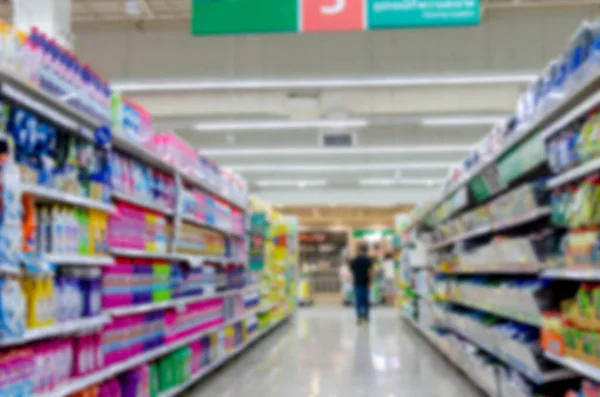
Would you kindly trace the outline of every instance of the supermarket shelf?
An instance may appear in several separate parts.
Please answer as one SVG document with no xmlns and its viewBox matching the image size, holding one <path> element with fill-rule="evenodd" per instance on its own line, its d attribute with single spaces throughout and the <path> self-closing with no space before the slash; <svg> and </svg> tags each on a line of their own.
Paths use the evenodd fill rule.
<svg viewBox="0 0 600 397">
<path fill-rule="evenodd" d="M 139 206 L 140 207 L 169 216 L 173 215 L 174 211 L 168 208 L 159 207 L 154 203 L 145 200 L 141 200 L 120 192 L 113 191 L 111 196 L 115 199 Z"/>
<path fill-rule="evenodd" d="M 64 192 L 39 185 L 28 184 L 24 184 L 22 188 L 24 193 L 29 193 L 41 199 L 48 201 L 58 202 L 80 207 L 95 209 L 107 212 L 114 212 L 115 208 L 113 205 L 96 200 Z"/>
<path fill-rule="evenodd" d="M 478 341 L 467 333 L 465 333 L 458 329 L 452 328 L 453 331 L 470 341 L 501 361 L 518 371 L 538 385 L 575 378 L 577 377 L 571 370 L 559 369 L 546 373 L 541 373 L 534 369 L 529 367 L 519 360 L 501 351 L 498 351 Z"/>
<path fill-rule="evenodd" d="M 517 322 L 525 324 L 536 327 L 541 327 L 542 321 L 541 316 L 537 318 L 533 318 L 531 315 L 522 313 L 516 313 L 497 308 L 479 304 L 472 302 L 468 302 L 460 300 L 454 299 L 449 299 L 445 301 L 447 302 L 464 307 L 471 309 L 484 312 Z"/>
<path fill-rule="evenodd" d="M 117 149 L 130 155 L 140 161 L 170 175 L 175 175 L 176 171 L 176 168 L 161 157 L 142 146 L 123 137 L 117 134 L 113 134 L 113 148 Z"/>
<path fill-rule="evenodd" d="M 474 237 L 497 232 L 528 223 L 549 215 L 551 212 L 551 207 L 540 207 L 521 215 L 517 216 L 505 221 L 495 223 L 492 225 L 481 226 L 471 231 L 431 245 L 427 249 L 433 250 L 445 247 L 453 244 L 459 241 L 470 239 Z"/>
<path fill-rule="evenodd" d="M 243 293 L 247 290 L 245 287 L 244 289 L 232 290 L 214 294 L 206 295 L 192 296 L 174 299 L 163 302 L 154 302 L 143 304 L 134 305 L 109 309 L 103 312 L 110 316 L 117 317 L 145 313 L 172 308 L 177 308 L 185 306 L 189 304 L 209 299 L 219 298 Z"/>
<path fill-rule="evenodd" d="M 542 272 L 542 278 L 551 279 L 559 279 L 582 280 L 600 280 L 600 268 L 592 269 L 568 269 L 560 268 L 558 269 L 549 269 Z"/>
<path fill-rule="evenodd" d="M 86 266 L 111 266 L 115 264 L 114 258 L 110 256 L 97 256 L 89 255 L 67 254 L 45 254 L 44 258 L 47 262 L 55 264 L 63 265 Z"/>
<path fill-rule="evenodd" d="M 95 128 L 103 124 L 96 120 L 57 98 L 51 94 L 31 84 L 18 74 L 14 72 L 9 68 L 2 66 L 0 69 L 0 79 L 4 82 L 2 85 L 2 94 L 28 107 L 51 120 L 65 127 L 71 132 L 75 132 L 88 139 L 94 139 L 89 134 L 89 128 Z M 80 123 L 85 125 L 87 132 L 78 129 Z"/>
<path fill-rule="evenodd" d="M 478 165 L 450 187 L 442 192 L 441 196 L 431 204 L 422 209 L 411 221 L 406 229 L 411 229 L 451 196 L 455 192 L 467 184 L 487 167 L 495 162 L 503 155 L 518 144 L 538 131 L 545 137 L 549 137 L 582 115 L 595 107 L 600 101 L 600 92 L 597 88 L 600 84 L 600 71 L 598 71 L 571 93 L 561 102 L 543 112 L 533 121 L 524 125 L 512 134 L 510 138 L 504 143 L 503 147 L 487 159 Z"/>
<path fill-rule="evenodd" d="M 136 367 L 147 362 L 154 360 L 190 343 L 204 336 L 221 328 L 226 325 L 221 324 L 202 331 L 201 331 L 170 344 L 165 345 L 119 363 L 106 367 L 102 370 L 89 375 L 74 379 L 64 385 L 60 386 L 53 392 L 35 395 L 35 397 L 66 397 L 85 388 L 102 382 L 132 368 Z M 237 321 L 242 320 L 245 316 L 238 317 Z"/>
<path fill-rule="evenodd" d="M 232 263 L 246 263 L 243 261 L 224 257 L 210 256 L 190 255 L 174 253 L 166 253 L 150 252 L 142 250 L 121 248 L 110 248 L 112 255 L 119 257 L 142 258 L 147 259 L 166 260 L 171 261 L 186 262 L 190 264 L 190 266 L 200 266 L 205 262 Z"/>
<path fill-rule="evenodd" d="M 575 181 L 586 176 L 591 173 L 600 170 L 600 158 L 586 162 L 574 168 L 562 173 L 555 177 L 550 179 L 547 183 L 547 187 L 551 189 L 555 188 L 570 182 Z"/>
<path fill-rule="evenodd" d="M 437 272 L 441 275 L 478 275 L 476 274 L 486 275 L 491 274 L 500 275 L 529 276 L 536 275 L 542 270 L 539 268 L 527 268 L 508 267 L 504 268 L 475 268 L 455 269 Z"/>
<path fill-rule="evenodd" d="M 21 272 L 20 268 L 17 268 L 13 266 L 5 264 L 0 264 L 0 275 L 4 274 L 5 275 L 10 275 L 17 276 L 21 274 Z"/>
<path fill-rule="evenodd" d="M 93 141 L 93 130 L 106 123 L 96 119 L 80 111 L 43 90 L 29 83 L 25 79 L 6 67 L 0 67 L 0 79 L 2 83 L 0 87 L 2 94 L 32 109 L 38 113 L 63 126 L 68 130 Z M 112 146 L 135 157 L 139 160 L 162 171 L 173 175 L 177 172 L 181 172 L 158 155 L 115 133 L 112 138 Z M 212 193 L 232 204 L 245 210 L 248 203 L 232 200 L 210 187 L 197 178 L 182 172 L 183 179 L 187 182 Z"/>
<path fill-rule="evenodd" d="M 452 364 L 458 369 L 482 391 L 489 397 L 500 397 L 497 395 L 486 389 L 486 387 L 479 383 L 479 380 L 474 377 L 471 373 L 464 368 L 462 364 L 458 361 L 441 346 L 436 339 L 432 336 L 432 332 L 424 328 L 419 324 L 415 320 L 409 316 L 403 313 L 402 316 L 405 321 L 412 326 L 434 347 L 438 350 L 439 353 L 443 356 Z"/>
<path fill-rule="evenodd" d="M 432 244 L 427 247 L 428 250 L 434 250 L 448 246 L 453 244 L 459 241 L 466 240 L 475 237 L 491 233 L 494 231 L 493 227 L 488 225 L 489 226 L 484 226 L 476 228 L 476 229 L 471 231 L 439 242 Z"/>
<path fill-rule="evenodd" d="M 179 395 L 200 380 L 248 348 L 259 339 L 265 336 L 288 319 L 288 315 L 283 319 L 250 337 L 250 339 L 244 342 L 233 350 L 233 351 L 226 353 L 226 355 L 195 374 L 188 380 L 184 383 L 166 392 L 161 393 L 158 397 L 174 397 Z"/>
<path fill-rule="evenodd" d="M 113 255 L 119 257 L 131 257 L 136 258 L 155 259 L 159 259 L 177 261 L 186 261 L 187 257 L 183 255 L 178 254 L 166 253 L 150 252 L 142 250 L 133 249 L 117 248 L 111 248 L 110 250 Z"/>
<path fill-rule="evenodd" d="M 544 352 L 545 356 L 550 360 L 554 362 L 572 370 L 588 378 L 598 382 L 600 381 L 600 368 L 598 367 L 576 359 L 571 357 L 563 357 L 547 351 Z"/>
<path fill-rule="evenodd" d="M 205 183 L 199 178 L 186 172 L 181 173 L 182 180 L 188 184 L 196 187 L 213 194 L 219 197 L 245 211 L 248 203 L 246 202 L 231 199 L 222 193 L 218 191 L 213 187 Z"/>
<path fill-rule="evenodd" d="M 0 339 L 0 347 L 4 347 L 20 345 L 47 338 L 66 335 L 83 331 L 90 330 L 103 326 L 110 319 L 105 315 L 95 317 L 72 320 L 51 326 L 38 329 L 28 330 L 22 338 Z"/>
<path fill-rule="evenodd" d="M 540 207 L 533 210 L 510 219 L 502 222 L 498 222 L 494 224 L 494 231 L 499 231 L 507 229 L 540 219 L 551 214 L 552 210 L 548 205 L 544 207 Z"/>
<path fill-rule="evenodd" d="M 191 215 L 185 215 L 182 220 L 185 222 L 188 222 L 198 226 L 211 229 L 221 233 L 238 237 L 243 237 L 244 234 L 232 232 L 232 231 L 218 226 L 210 224 L 204 221 L 198 219 Z"/>
</svg>

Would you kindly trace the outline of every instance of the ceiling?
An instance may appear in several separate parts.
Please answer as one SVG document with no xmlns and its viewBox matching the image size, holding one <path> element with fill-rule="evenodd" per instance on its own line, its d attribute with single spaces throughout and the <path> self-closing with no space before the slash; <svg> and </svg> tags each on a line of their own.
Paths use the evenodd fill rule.
<svg viewBox="0 0 600 397">
<path fill-rule="evenodd" d="M 116 22 L 125 22 L 138 20 L 153 21 L 179 21 L 189 19 L 191 14 L 191 0 L 138 0 L 140 14 L 136 16 L 126 13 L 126 3 L 129 1 L 134 4 L 135 0 L 72 0 L 73 23 L 81 24 Z M 600 1 L 594 0 L 482 0 L 483 12 L 501 9 L 551 8 L 575 7 L 589 5 L 600 5 Z M 0 15 L 6 19 L 10 19 L 11 11 L 10 0 L 6 4 L 0 5 Z"/>
<path fill-rule="evenodd" d="M 243 176 L 252 191 L 271 203 L 287 205 L 357 205 L 384 206 L 420 203 L 435 196 L 441 180 L 492 127 L 493 122 L 510 115 L 521 92 L 542 68 L 562 50 L 581 21 L 598 13 L 600 0 L 482 0 L 483 14 L 481 25 L 467 28 L 421 29 L 313 34 L 192 37 L 189 32 L 190 0 L 146 0 L 140 3 L 140 15 L 133 17 L 125 12 L 125 0 L 72 0 L 76 52 L 131 99 L 145 106 L 153 116 L 158 130 L 173 130 L 200 151 Z M 324 148 L 321 143 L 322 133 L 347 132 L 356 138 L 349 148 Z M 0 14 L 10 15 L 10 5 L 0 5 Z"/>
</svg>

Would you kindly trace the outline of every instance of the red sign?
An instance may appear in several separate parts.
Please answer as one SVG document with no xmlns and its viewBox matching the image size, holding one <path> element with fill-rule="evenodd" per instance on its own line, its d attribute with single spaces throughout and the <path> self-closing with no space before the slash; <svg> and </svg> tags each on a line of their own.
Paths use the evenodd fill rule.
<svg viewBox="0 0 600 397">
<path fill-rule="evenodd" d="M 301 21 L 301 32 L 308 32 L 341 31 L 364 30 L 365 11 L 364 0 L 302 0 Z"/>
</svg>

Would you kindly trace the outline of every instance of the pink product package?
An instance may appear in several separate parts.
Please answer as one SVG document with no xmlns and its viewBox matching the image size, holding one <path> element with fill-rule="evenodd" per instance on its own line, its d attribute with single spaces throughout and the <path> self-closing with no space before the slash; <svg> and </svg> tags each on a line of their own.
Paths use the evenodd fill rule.
<svg viewBox="0 0 600 397">
<path fill-rule="evenodd" d="M 94 372 L 102 368 L 104 362 L 100 345 L 100 336 L 95 334 L 90 335 L 83 335 L 74 338 L 74 363 L 73 370 L 75 376 L 83 376 Z"/>
<path fill-rule="evenodd" d="M 172 132 L 167 132 L 154 135 L 153 140 L 153 146 L 156 153 L 171 164 L 182 168 L 186 172 L 193 172 L 200 166 L 196 152 L 192 146 L 188 144 Z"/>
<path fill-rule="evenodd" d="M 166 330 L 167 340 L 169 343 L 216 326 L 224 323 L 224 302 L 222 298 L 216 298 L 188 305 L 184 311 L 177 312 L 171 309 L 166 315 Z"/>
<path fill-rule="evenodd" d="M 193 193 L 196 203 L 196 207 L 197 209 L 194 215 L 196 218 L 206 222 L 207 218 L 206 216 L 207 210 L 207 195 L 201 191 L 195 190 Z"/>
<path fill-rule="evenodd" d="M 35 365 L 34 360 L 34 353 L 31 349 L 23 348 L 4 351 L 0 352 L 0 395 L 7 395 L 5 391 L 9 392 L 13 390 L 16 385 L 22 385 L 24 390 L 33 387 L 31 380 L 34 376 Z"/>
<path fill-rule="evenodd" d="M 75 347 L 72 339 L 59 339 L 57 340 L 40 342 L 34 345 L 33 349 L 34 353 L 33 387 L 35 392 L 41 394 L 52 390 L 59 385 L 69 380 L 74 373 L 74 363 Z"/>
<path fill-rule="evenodd" d="M 108 223 L 108 241 L 110 246 L 116 248 L 145 249 L 144 233 L 145 229 L 145 213 L 136 207 L 125 203 L 117 203 L 117 210 L 109 216 Z"/>
<path fill-rule="evenodd" d="M 110 365 L 127 359 L 140 354 L 144 351 L 151 349 L 157 346 L 157 334 L 161 337 L 164 335 L 164 319 L 162 315 L 147 315 L 142 314 L 124 317 L 120 317 L 115 319 L 109 324 L 104 327 L 101 339 L 102 352 L 105 365 Z"/>
<path fill-rule="evenodd" d="M 139 316 L 132 316 L 128 317 L 122 317 L 114 319 L 110 324 L 106 325 L 102 333 L 102 349 L 104 357 L 104 361 L 105 365 L 111 365 L 115 363 L 120 362 L 128 358 L 134 354 L 135 350 L 132 345 L 131 340 L 133 335 L 135 322 L 142 318 Z"/>
<path fill-rule="evenodd" d="M 129 397 L 127 396 L 123 396 L 122 392 L 121 387 L 117 379 L 113 378 L 108 380 L 101 384 L 99 388 L 99 392 L 98 397 Z"/>
<path fill-rule="evenodd" d="M 199 340 L 194 340 L 189 346 L 191 353 L 191 368 L 192 374 L 199 372 L 202 368 L 201 364 L 202 362 L 202 342 Z"/>
<path fill-rule="evenodd" d="M 133 267 L 127 259 L 118 258 L 115 266 L 103 267 L 102 286 L 102 306 L 104 309 L 133 305 Z"/>
</svg>

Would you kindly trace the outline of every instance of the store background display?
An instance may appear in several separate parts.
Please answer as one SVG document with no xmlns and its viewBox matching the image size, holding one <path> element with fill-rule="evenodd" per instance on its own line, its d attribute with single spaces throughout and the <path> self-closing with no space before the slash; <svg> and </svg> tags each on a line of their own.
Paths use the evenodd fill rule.
<svg viewBox="0 0 600 397">
<path fill-rule="evenodd" d="M 514 117 L 507 123 L 496 127 L 450 175 L 439 199 L 415 212 L 403 235 L 429 246 L 428 264 L 434 266 L 432 278 L 437 287 L 425 298 L 436 315 L 434 324 L 422 318 L 421 305 L 410 321 L 462 369 L 490 396 L 555 396 L 596 395 L 600 389 L 594 382 L 599 382 L 597 305 L 598 301 L 597 209 L 598 202 L 597 175 L 599 168 L 597 141 L 600 76 L 598 67 L 600 24 L 585 22 L 573 37 L 562 55 L 553 60 L 537 81 L 521 96 Z M 457 347 L 477 358 L 478 365 L 471 367 L 456 359 Z"/>
<path fill-rule="evenodd" d="M 247 219 L 249 211 L 248 194 L 244 182 L 198 154 L 194 148 L 171 133 L 155 133 L 151 115 L 141 107 L 120 97 L 89 67 L 80 63 L 74 55 L 37 31 L 26 34 L 4 24 L 0 30 L 1 91 L 0 150 L 2 189 L 2 212 L 0 234 L 0 372 L 11 375 L 0 384 L 0 394 L 23 396 L 60 396 L 177 395 L 286 319 L 293 311 L 297 224 L 273 215 L 270 239 L 274 240 L 265 269 L 257 272 L 248 268 Z"/>
</svg>

